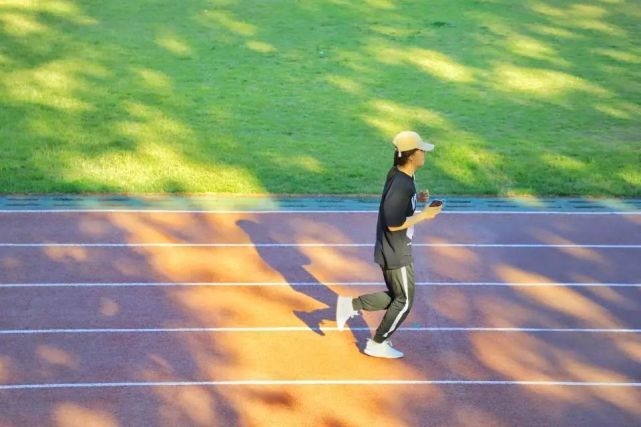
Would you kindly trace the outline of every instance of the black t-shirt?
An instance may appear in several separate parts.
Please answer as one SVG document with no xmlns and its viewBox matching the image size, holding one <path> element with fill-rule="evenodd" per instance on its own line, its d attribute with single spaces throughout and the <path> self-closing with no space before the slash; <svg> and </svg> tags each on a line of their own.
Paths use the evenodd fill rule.
<svg viewBox="0 0 641 427">
<path fill-rule="evenodd" d="M 389 231 L 388 227 L 397 227 L 405 223 L 406 219 L 414 214 L 416 206 L 416 190 L 414 178 L 408 175 L 394 167 L 388 175 L 384 188 L 379 209 L 374 257 L 374 261 L 386 269 L 396 269 L 413 263 L 411 244 L 414 231 L 413 227 L 398 231 Z"/>
</svg>

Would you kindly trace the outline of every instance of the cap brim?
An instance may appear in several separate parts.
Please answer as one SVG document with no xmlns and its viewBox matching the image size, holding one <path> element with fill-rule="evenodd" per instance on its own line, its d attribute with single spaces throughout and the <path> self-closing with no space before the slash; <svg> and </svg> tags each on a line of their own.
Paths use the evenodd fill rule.
<svg viewBox="0 0 641 427">
<path fill-rule="evenodd" d="M 429 143 L 424 141 L 421 141 L 418 148 L 423 151 L 433 151 L 435 147 L 435 145 Z"/>
</svg>

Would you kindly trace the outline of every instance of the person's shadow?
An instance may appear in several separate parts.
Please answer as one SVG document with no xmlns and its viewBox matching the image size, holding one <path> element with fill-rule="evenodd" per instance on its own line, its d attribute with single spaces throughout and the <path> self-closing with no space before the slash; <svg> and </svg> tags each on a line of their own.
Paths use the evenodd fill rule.
<svg viewBox="0 0 641 427">
<path fill-rule="evenodd" d="M 338 294 L 319 281 L 303 267 L 310 264 L 310 259 L 295 246 L 276 247 L 256 246 L 257 251 L 265 262 L 281 274 L 294 290 L 319 301 L 328 307 L 308 312 L 293 310 L 294 314 L 306 324 L 311 330 L 320 335 L 325 335 L 319 325 L 325 320 L 335 321 L 335 315 L 336 303 Z M 268 226 L 249 220 L 239 220 L 235 223 L 248 235 L 254 244 L 274 244 L 291 242 L 277 242 L 270 236 Z M 355 337 L 357 346 L 361 352 L 360 343 L 364 343 L 366 339 L 370 337 L 369 326 L 359 314 L 347 322 L 357 329 L 351 331 Z M 296 283 L 305 283 L 305 285 L 293 285 Z"/>
</svg>

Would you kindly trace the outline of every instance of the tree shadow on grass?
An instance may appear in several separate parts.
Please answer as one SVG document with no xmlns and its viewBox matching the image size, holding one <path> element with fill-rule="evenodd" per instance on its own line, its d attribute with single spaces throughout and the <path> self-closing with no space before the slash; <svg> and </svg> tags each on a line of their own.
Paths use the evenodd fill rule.
<svg viewBox="0 0 641 427">
<path fill-rule="evenodd" d="M 377 193 L 380 187 L 374 175 L 389 164 L 389 140 L 396 131 L 409 126 L 434 139 L 439 149 L 429 161 L 435 173 L 429 178 L 440 193 L 610 194 L 639 195 L 634 160 L 638 159 L 638 90 L 632 65 L 639 61 L 631 34 L 634 24 L 629 4 L 567 5 L 559 0 L 517 4 L 506 2 L 368 3 L 324 2 L 286 6 L 255 4 L 248 16 L 245 3 L 198 1 L 159 7 L 96 5 L 67 1 L 57 8 L 35 3 L 28 7 L 2 6 L 1 59 L 6 66 L 1 75 L 3 146 L 8 161 L 1 164 L 0 187 L 10 192 L 37 190 L 71 192 L 178 191 L 170 182 L 180 182 L 184 191 L 241 192 Z M 371 154 L 365 162 L 354 162 L 355 144 Z M 608 156 L 600 156 L 606 143 Z"/>
</svg>

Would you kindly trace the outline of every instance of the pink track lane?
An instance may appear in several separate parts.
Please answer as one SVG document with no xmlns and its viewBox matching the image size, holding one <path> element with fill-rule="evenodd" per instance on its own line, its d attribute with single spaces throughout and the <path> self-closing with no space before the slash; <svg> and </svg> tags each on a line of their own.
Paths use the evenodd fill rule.
<svg viewBox="0 0 641 427">
<path fill-rule="evenodd" d="M 268 425 L 274 423 L 281 426 L 313 425 L 332 426 L 379 426 L 384 427 L 416 426 L 423 427 L 479 426 L 514 427 L 531 426 L 638 427 L 639 413 L 626 407 L 641 398 L 639 389 L 597 388 L 572 388 L 556 386 L 475 386 L 459 385 L 443 386 L 421 385 L 304 385 L 300 386 L 157 387 L 106 389 L 76 389 L 0 392 L 0 426 L 66 426 L 81 425 L 104 426 L 195 426 Z"/>
<path fill-rule="evenodd" d="M 0 288 L 0 330 L 27 329 L 137 328 L 242 327 L 308 327 L 315 329 L 334 326 L 334 304 L 337 294 L 355 296 L 385 290 L 384 286 L 328 286 L 319 284 L 311 286 L 246 287 L 242 286 L 206 287 L 176 286 L 144 287 Z M 541 287 L 449 286 L 417 286 L 413 309 L 404 324 L 413 327 L 479 327 L 641 329 L 641 288 L 581 288 L 546 286 Z M 375 327 L 380 319 L 381 312 L 363 312 L 367 324 L 351 322 L 358 327 Z M 252 302 L 245 306 L 237 301 Z"/>
<path fill-rule="evenodd" d="M 231 214 L 209 213 L 141 213 L 0 213 L 0 242 L 9 243 L 59 242 L 64 243 L 109 243 L 178 242 L 207 243 L 256 243 L 267 241 L 278 243 L 322 242 L 327 243 L 372 243 L 375 237 L 376 213 L 245 213 Z M 446 213 L 431 221 L 417 226 L 416 243 L 439 243 L 443 242 L 489 244 L 499 243 L 510 244 L 531 243 L 544 244 L 570 242 L 578 244 L 639 244 L 641 232 L 641 215 L 562 215 L 494 214 Z"/>
<path fill-rule="evenodd" d="M 3 267 L 0 273 L 0 283 L 157 282 L 334 282 L 368 282 L 381 280 L 381 270 L 372 260 L 373 247 L 118 247 L 102 248 L 80 247 L 14 248 L 0 247 L 0 257 Z M 481 282 L 563 282 L 638 283 L 641 276 L 640 249 L 593 248 L 425 247 L 415 247 L 414 252 L 416 281 Z"/>
</svg>

